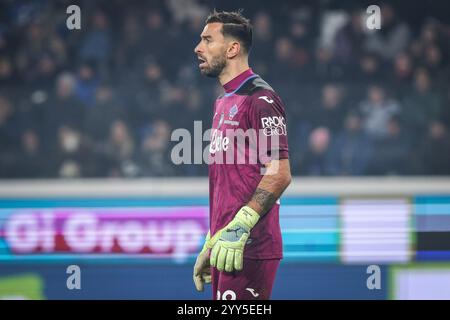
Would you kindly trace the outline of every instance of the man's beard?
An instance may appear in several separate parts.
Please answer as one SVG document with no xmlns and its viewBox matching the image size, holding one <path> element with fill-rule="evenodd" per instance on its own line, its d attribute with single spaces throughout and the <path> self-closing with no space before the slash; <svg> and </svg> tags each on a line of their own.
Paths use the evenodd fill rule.
<svg viewBox="0 0 450 320">
<path fill-rule="evenodd" d="M 217 58 L 212 58 L 211 62 L 207 68 L 201 69 L 201 73 L 209 77 L 216 78 L 221 74 L 226 65 L 226 61 L 225 57 L 215 57 Z"/>
</svg>

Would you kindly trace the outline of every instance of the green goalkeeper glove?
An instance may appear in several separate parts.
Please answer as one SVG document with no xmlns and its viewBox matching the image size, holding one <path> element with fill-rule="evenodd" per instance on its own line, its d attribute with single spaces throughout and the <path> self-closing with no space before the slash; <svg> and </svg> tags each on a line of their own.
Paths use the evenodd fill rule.
<svg viewBox="0 0 450 320">
<path fill-rule="evenodd" d="M 243 266 L 243 254 L 245 245 L 249 237 L 251 229 L 255 226 L 261 216 L 254 210 L 248 206 L 244 206 L 238 211 L 236 215 L 230 223 L 216 233 L 211 239 L 207 241 L 212 248 L 210 256 L 210 265 L 215 267 L 220 271 L 231 272 L 235 270 L 242 270 Z"/>
</svg>

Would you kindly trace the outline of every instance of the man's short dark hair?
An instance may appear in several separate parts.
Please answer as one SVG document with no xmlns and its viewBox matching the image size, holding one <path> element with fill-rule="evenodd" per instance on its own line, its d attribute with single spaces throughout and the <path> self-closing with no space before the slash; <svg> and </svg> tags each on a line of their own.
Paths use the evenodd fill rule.
<svg viewBox="0 0 450 320">
<path fill-rule="evenodd" d="M 242 10 L 237 11 L 233 12 L 219 11 L 214 10 L 206 19 L 206 24 L 213 23 L 223 23 L 222 32 L 223 36 L 229 36 L 237 39 L 241 44 L 246 52 L 249 53 L 252 45 L 252 26 L 249 19 L 245 18 L 242 14 Z"/>
</svg>

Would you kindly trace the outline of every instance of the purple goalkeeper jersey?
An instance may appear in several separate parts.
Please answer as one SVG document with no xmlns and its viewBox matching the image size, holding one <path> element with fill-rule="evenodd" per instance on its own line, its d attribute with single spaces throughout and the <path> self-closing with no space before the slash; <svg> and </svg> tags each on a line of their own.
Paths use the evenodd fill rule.
<svg viewBox="0 0 450 320">
<path fill-rule="evenodd" d="M 239 152 L 238 147 L 248 158 L 255 145 L 250 144 L 250 139 L 246 139 L 243 147 L 237 143 L 229 143 L 234 132 L 254 130 L 267 139 L 258 139 L 256 154 L 262 153 L 275 159 L 288 159 L 288 147 L 284 106 L 276 93 L 265 81 L 249 69 L 224 85 L 225 93 L 216 100 L 214 108 L 209 159 L 217 159 L 209 164 L 210 229 L 212 235 L 222 228 L 232 220 L 239 209 L 250 201 L 259 183 L 263 177 L 261 170 L 266 162 L 264 156 L 256 161 L 239 164 L 236 159 Z M 244 257 L 252 259 L 282 259 L 282 241 L 279 220 L 279 211 L 280 203 L 278 201 L 259 221 L 250 233 L 250 237 L 244 251 Z M 231 158 L 235 161 L 224 160 L 233 151 Z M 278 139 L 274 145 L 272 138 Z M 217 161 L 219 153 L 222 161 Z"/>
</svg>

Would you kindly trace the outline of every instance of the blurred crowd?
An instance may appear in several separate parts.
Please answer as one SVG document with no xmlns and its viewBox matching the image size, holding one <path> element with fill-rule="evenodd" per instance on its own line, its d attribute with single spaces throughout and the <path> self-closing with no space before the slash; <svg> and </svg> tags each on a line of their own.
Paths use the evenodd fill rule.
<svg viewBox="0 0 450 320">
<path fill-rule="evenodd" d="M 5 0 L 0 3 L 0 178 L 34 178 L 192 176 L 208 174 L 206 165 L 174 165 L 171 160 L 171 132 L 178 127 L 193 131 L 193 120 L 202 120 L 204 130 L 210 127 L 214 100 L 222 91 L 216 80 L 201 77 L 193 50 L 199 39 L 206 15 L 212 8 L 210 1 L 192 0 L 143 1 L 52 1 L 48 0 L 16 1 Z M 287 111 L 291 164 L 294 175 L 328 176 L 333 175 L 450 175 L 450 23 L 429 15 L 411 23 L 407 15 L 415 13 L 386 3 L 381 5 L 382 30 L 367 30 L 365 7 L 350 4 L 342 9 L 328 4 L 334 1 L 287 2 L 283 4 L 258 3 L 243 12 L 252 19 L 254 27 L 254 44 L 250 58 L 253 70 L 267 80 L 283 99 Z M 79 3 L 82 15 L 82 30 L 68 30 L 66 26 L 66 6 Z"/>
</svg>

